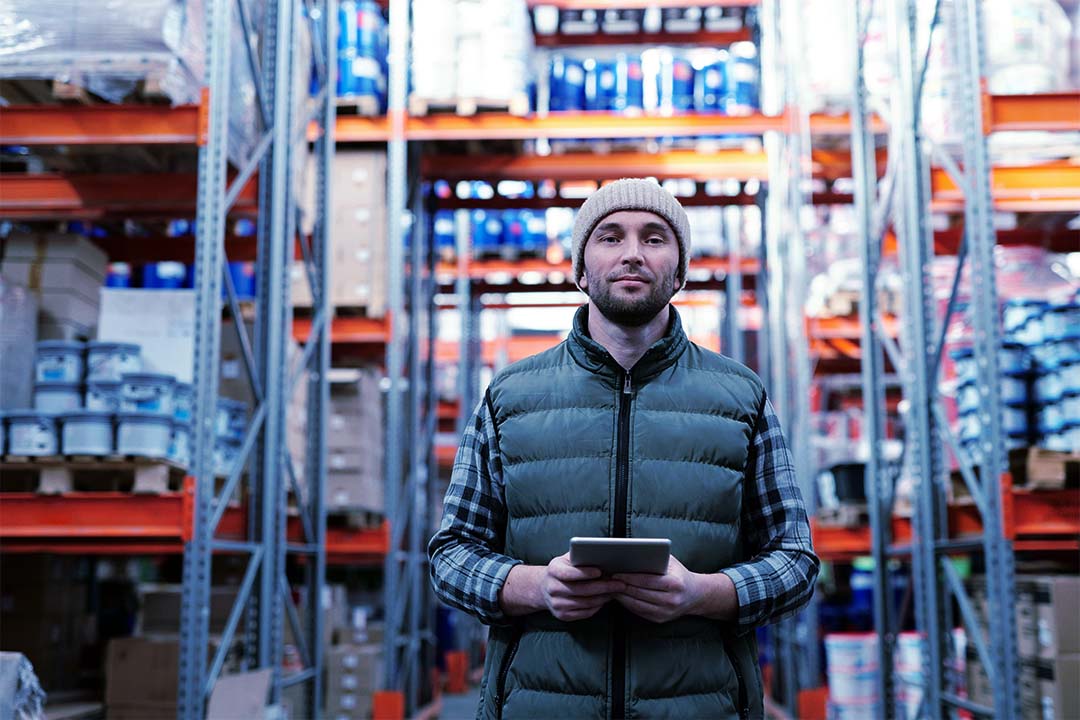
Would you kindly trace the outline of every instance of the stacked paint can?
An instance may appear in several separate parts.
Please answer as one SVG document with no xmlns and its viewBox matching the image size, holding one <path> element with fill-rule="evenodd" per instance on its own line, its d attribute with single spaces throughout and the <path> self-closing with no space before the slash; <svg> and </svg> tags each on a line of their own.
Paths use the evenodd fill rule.
<svg viewBox="0 0 1080 720">
<path fill-rule="evenodd" d="M 829 695 L 828 704 L 828 717 L 832 720 L 850 720 L 881 716 L 881 700 L 876 692 L 879 675 L 878 652 L 878 636 L 874 633 L 829 633 L 824 638 Z"/>
<path fill-rule="evenodd" d="M 1002 405 L 1001 426 L 1007 449 L 1032 446 L 1037 438 L 1034 409 L 1031 403 L 1034 375 L 1029 348 L 1024 344 L 1013 341 L 1005 341 L 1002 345 L 999 355 L 1000 386 Z M 979 382 L 975 355 L 972 347 L 963 347 L 951 351 L 958 383 L 957 396 L 960 442 L 971 454 L 981 452 L 977 445 L 983 423 L 979 415 L 981 386 Z"/>
<path fill-rule="evenodd" d="M 373 0 L 343 0 L 338 7 L 338 33 L 337 48 L 338 52 L 336 93 L 339 98 L 367 99 L 373 112 L 384 112 L 386 107 L 387 87 L 387 25 L 378 3 Z"/>
<path fill-rule="evenodd" d="M 926 678 L 923 654 L 925 647 L 925 637 L 919 632 L 901 632 L 897 637 L 894 658 L 894 671 L 895 717 L 899 720 L 917 720 L 923 700 Z M 952 645 L 945 659 L 945 680 L 948 686 L 953 687 L 959 697 L 966 697 L 966 632 L 961 626 L 953 629 L 949 637 Z"/>
</svg>

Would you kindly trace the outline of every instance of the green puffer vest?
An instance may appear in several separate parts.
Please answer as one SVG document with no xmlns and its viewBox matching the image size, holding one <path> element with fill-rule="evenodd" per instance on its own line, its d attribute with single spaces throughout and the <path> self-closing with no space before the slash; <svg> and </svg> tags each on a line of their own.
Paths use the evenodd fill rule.
<svg viewBox="0 0 1080 720">
<path fill-rule="evenodd" d="M 588 306 L 578 311 L 571 336 L 559 346 L 506 368 L 491 382 L 487 397 L 503 469 L 508 514 L 504 553 L 528 564 L 543 565 L 568 550 L 571 536 L 670 537 L 673 555 L 694 573 L 714 573 L 744 559 L 740 538 L 742 491 L 751 433 L 765 398 L 762 383 L 748 368 L 690 343 L 673 308 L 669 332 L 627 373 L 586 333 Z M 515 619 L 513 626 L 492 627 L 481 693 L 479 718 L 730 718 L 763 716 L 761 680 L 753 634 L 737 635 L 729 624 L 700 617 L 685 617 L 663 624 L 648 622 L 611 603 L 588 620 L 565 624 L 546 611 Z"/>
</svg>

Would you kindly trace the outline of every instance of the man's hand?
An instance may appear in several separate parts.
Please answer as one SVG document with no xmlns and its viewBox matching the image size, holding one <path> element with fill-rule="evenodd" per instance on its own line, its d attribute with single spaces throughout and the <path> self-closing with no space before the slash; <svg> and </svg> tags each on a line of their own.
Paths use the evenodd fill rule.
<svg viewBox="0 0 1080 720">
<path fill-rule="evenodd" d="M 700 574 L 691 572 L 672 555 L 665 575 L 643 574 L 616 574 L 611 579 L 625 582 L 625 590 L 615 595 L 615 600 L 636 615 L 656 623 L 668 622 L 685 615 L 699 615 L 716 619 L 728 620 L 735 616 L 738 606 L 734 585 L 728 577 L 722 573 L 710 574 Z"/>
<path fill-rule="evenodd" d="M 569 563 L 569 552 L 553 559 L 546 567 L 546 571 L 540 583 L 540 590 L 545 606 L 558 619 L 567 622 L 586 619 L 592 616 L 617 593 L 627 590 L 625 583 L 609 578 L 601 579 L 601 572 L 598 568 L 575 567 Z"/>
</svg>

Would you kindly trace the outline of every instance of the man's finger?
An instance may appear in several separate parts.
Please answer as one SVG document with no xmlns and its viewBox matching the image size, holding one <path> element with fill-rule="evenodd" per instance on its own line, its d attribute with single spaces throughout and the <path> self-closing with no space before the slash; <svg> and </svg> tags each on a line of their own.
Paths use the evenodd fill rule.
<svg viewBox="0 0 1080 720">
<path fill-rule="evenodd" d="M 634 598 L 640 601 L 648 603 L 658 607 L 669 607 L 672 599 L 671 593 L 663 591 L 639 587 L 632 585 L 626 585 L 621 594 Z"/>
<path fill-rule="evenodd" d="M 561 580 L 568 581 L 573 581 L 590 580 L 598 578 L 602 575 L 601 571 L 597 568 L 593 567 L 576 567 L 571 565 L 567 562 L 554 562 L 549 567 L 549 573 L 553 576 Z"/>
<path fill-rule="evenodd" d="M 565 583 L 564 587 L 570 596 L 579 597 L 587 597 L 601 595 L 608 595 L 621 592 L 627 588 L 626 584 L 618 581 L 610 580 L 598 580 L 594 581 L 582 581 Z"/>
<path fill-rule="evenodd" d="M 640 573 L 623 573 L 612 575 L 612 579 L 621 581 L 627 584 L 641 588 L 648 588 L 656 590 L 671 590 L 671 579 L 666 575 L 660 575 Z"/>
<path fill-rule="evenodd" d="M 663 616 L 661 608 L 628 595 L 624 594 L 620 594 L 615 596 L 616 601 L 620 603 L 625 608 L 638 616 L 658 623 Z"/>
</svg>

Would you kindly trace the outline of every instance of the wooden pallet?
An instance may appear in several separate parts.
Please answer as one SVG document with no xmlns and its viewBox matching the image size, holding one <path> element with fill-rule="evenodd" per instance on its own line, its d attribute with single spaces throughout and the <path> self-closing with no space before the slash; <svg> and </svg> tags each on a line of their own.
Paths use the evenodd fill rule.
<svg viewBox="0 0 1080 720">
<path fill-rule="evenodd" d="M 43 104 L 88 105 L 108 104 L 108 101 L 93 94 L 80 84 L 78 80 L 68 82 L 57 80 L 26 78 L 7 78 L 0 81 L 0 97 L 14 104 Z M 154 75 L 150 75 L 138 81 L 125 102 L 156 104 L 171 103 L 170 99 L 164 90 L 164 71 Z"/>
<path fill-rule="evenodd" d="M 526 116 L 530 110 L 529 96 L 521 94 L 508 99 L 472 98 L 459 98 L 443 100 L 433 100 L 414 95 L 409 96 L 408 107 L 409 114 L 415 116 L 424 116 L 437 113 L 451 113 L 465 117 L 473 116 L 481 112 L 504 112 L 517 116 Z"/>
<path fill-rule="evenodd" d="M 818 524 L 822 526 L 852 528 L 864 526 L 869 523 L 868 510 L 866 504 L 842 504 L 832 508 L 818 508 L 817 513 Z"/>
<path fill-rule="evenodd" d="M 122 456 L 65 456 L 31 457 L 8 455 L 0 463 L 0 477 L 4 491 L 29 491 L 41 494 L 59 494 L 78 491 L 118 491 L 139 494 L 156 494 L 180 490 L 187 469 L 163 459 Z"/>
<path fill-rule="evenodd" d="M 340 97 L 334 98 L 338 113 L 342 115 L 351 115 L 371 117 L 383 115 L 378 98 L 367 96 L 359 96 L 357 97 Z"/>
</svg>

